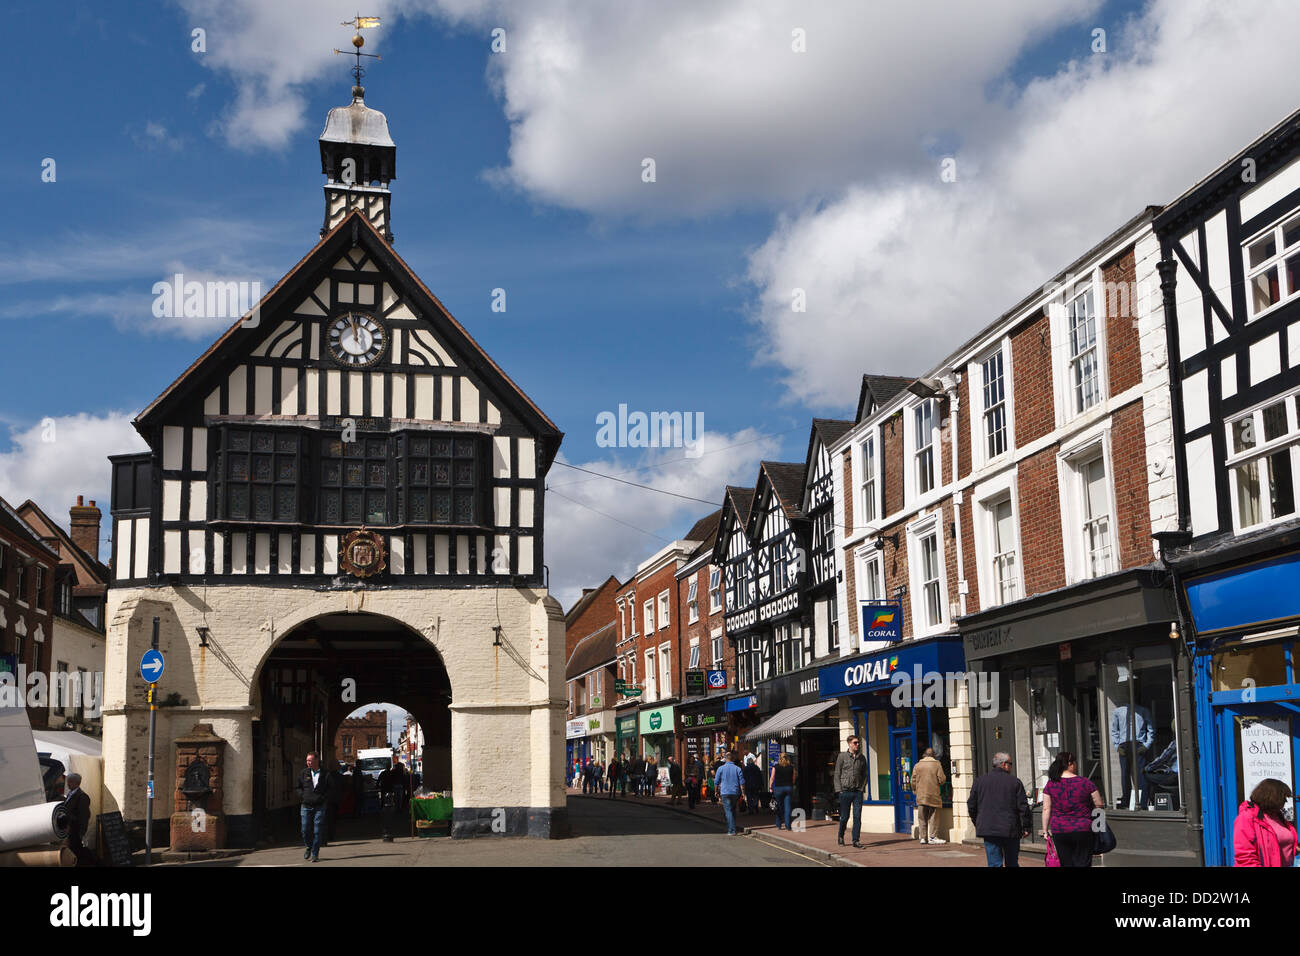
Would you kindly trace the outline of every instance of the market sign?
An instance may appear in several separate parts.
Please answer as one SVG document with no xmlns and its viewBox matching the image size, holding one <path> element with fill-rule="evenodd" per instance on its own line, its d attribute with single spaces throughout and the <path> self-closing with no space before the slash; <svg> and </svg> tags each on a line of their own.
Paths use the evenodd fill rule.
<svg viewBox="0 0 1300 956">
<path fill-rule="evenodd" d="M 686 670 L 685 677 L 686 694 L 689 696 L 703 696 L 706 692 L 706 685 L 705 672 L 702 670 Z"/>
<path fill-rule="evenodd" d="M 901 602 L 861 601 L 860 606 L 862 641 L 883 641 L 894 642 L 902 640 L 903 611 Z"/>
</svg>

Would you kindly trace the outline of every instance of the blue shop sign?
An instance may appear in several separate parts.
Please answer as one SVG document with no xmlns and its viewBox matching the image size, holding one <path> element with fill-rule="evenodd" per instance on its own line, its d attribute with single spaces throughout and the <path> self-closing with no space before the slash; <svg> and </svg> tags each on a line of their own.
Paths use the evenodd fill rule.
<svg viewBox="0 0 1300 956">
<path fill-rule="evenodd" d="M 865 602 L 860 602 L 861 631 L 864 643 L 872 641 L 886 641 L 895 642 L 902 641 L 903 611 L 901 602 Z"/>
<path fill-rule="evenodd" d="M 819 671 L 819 692 L 822 699 L 844 697 L 892 687 L 891 676 L 899 670 L 912 675 L 919 666 L 921 674 L 934 673 L 965 672 L 965 658 L 960 638 L 948 638 L 913 644 L 904 644 L 873 654 L 866 654 L 823 667 Z"/>
<path fill-rule="evenodd" d="M 1198 636 L 1234 629 L 1255 626 L 1276 626 L 1300 615 L 1300 552 L 1238 568 L 1191 579 L 1185 585 L 1189 607 Z"/>
<path fill-rule="evenodd" d="M 752 709 L 757 707 L 757 695 L 750 694 L 745 696 L 732 698 L 726 701 L 726 712 L 737 712 Z"/>
</svg>

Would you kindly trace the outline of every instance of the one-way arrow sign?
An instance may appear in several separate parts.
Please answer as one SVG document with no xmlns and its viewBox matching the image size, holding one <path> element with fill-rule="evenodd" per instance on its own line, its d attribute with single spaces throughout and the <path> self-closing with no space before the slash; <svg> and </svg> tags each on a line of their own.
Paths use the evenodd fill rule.
<svg viewBox="0 0 1300 956">
<path fill-rule="evenodd" d="M 164 669 L 164 660 L 162 654 L 153 648 L 143 654 L 140 663 L 140 672 L 143 679 L 148 683 L 157 683 Z"/>
</svg>

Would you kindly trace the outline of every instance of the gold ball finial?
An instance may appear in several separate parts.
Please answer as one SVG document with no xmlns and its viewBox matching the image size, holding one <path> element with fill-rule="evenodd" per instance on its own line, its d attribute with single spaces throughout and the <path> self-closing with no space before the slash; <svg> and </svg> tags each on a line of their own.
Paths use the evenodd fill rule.
<svg viewBox="0 0 1300 956">
<path fill-rule="evenodd" d="M 359 49 L 364 45 L 364 39 L 360 33 L 358 33 L 353 37 L 352 42 L 355 47 Z"/>
</svg>

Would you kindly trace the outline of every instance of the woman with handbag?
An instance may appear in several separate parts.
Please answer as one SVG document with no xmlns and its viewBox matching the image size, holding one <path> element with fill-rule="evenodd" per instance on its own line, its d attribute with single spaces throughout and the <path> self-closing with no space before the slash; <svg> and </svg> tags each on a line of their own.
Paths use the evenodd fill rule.
<svg viewBox="0 0 1300 956">
<path fill-rule="evenodd" d="M 1049 771 L 1049 781 L 1043 790 L 1043 834 L 1054 848 L 1061 867 L 1090 867 L 1093 853 L 1094 835 L 1092 824 L 1094 809 L 1104 806 L 1101 795 L 1091 780 L 1077 775 L 1077 759 L 1067 750 L 1058 754 Z"/>
<path fill-rule="evenodd" d="M 1241 804 L 1234 826 L 1234 860 L 1237 867 L 1275 867 L 1294 866 L 1297 846 L 1297 828 L 1284 817 L 1284 807 L 1293 794 L 1285 782 L 1272 778 L 1264 778 L 1253 790 L 1248 800 Z"/>
<path fill-rule="evenodd" d="M 777 829 L 791 830 L 793 792 L 797 776 L 796 769 L 791 763 L 788 754 L 783 752 L 780 756 L 777 764 L 773 766 L 770 774 L 769 785 L 775 799 L 777 823 Z"/>
</svg>

